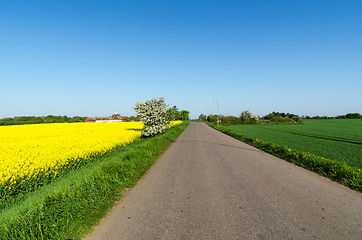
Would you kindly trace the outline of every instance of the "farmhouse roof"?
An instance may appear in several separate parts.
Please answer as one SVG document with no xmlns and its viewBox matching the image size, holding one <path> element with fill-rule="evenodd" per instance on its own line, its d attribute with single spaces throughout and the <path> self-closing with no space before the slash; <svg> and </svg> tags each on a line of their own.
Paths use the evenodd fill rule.
<svg viewBox="0 0 362 240">
<path fill-rule="evenodd" d="M 127 117 L 123 116 L 115 116 L 113 117 L 89 117 L 85 119 L 85 122 L 89 122 L 102 121 L 120 120 L 120 121 L 125 119 Z"/>
</svg>

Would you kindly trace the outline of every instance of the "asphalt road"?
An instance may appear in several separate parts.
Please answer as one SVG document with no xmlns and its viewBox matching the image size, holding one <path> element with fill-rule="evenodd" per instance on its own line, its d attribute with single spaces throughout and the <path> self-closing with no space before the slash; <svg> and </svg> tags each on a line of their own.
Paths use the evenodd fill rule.
<svg viewBox="0 0 362 240">
<path fill-rule="evenodd" d="M 210 239 L 214 240 L 241 239 L 339 239 L 347 240 L 362 239 L 362 194 L 313 173 L 270 155 L 223 134 L 202 123 L 191 123 L 188 127 L 155 164 L 137 186 L 127 192 L 121 201 L 102 222 L 88 239 L 96 240 L 127 239 L 131 240 L 152 239 Z"/>
</svg>

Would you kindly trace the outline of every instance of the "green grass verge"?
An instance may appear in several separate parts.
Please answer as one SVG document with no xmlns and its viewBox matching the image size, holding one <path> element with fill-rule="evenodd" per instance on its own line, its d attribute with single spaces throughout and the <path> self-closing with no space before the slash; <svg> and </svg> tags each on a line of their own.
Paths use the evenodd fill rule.
<svg viewBox="0 0 362 240">
<path fill-rule="evenodd" d="M 327 159 L 323 157 L 317 156 L 308 152 L 302 152 L 296 151 L 280 145 L 244 135 L 238 132 L 232 130 L 224 126 L 217 126 L 212 123 L 206 123 L 210 126 L 222 132 L 246 143 L 271 154 L 285 160 L 329 178 L 353 189 L 362 192 L 362 174 L 360 170 L 354 167 L 348 166 L 345 162 L 341 162 L 334 160 Z"/>
<path fill-rule="evenodd" d="M 96 161 L 101 157 L 107 156 L 118 150 L 123 150 L 125 146 L 118 146 L 104 153 L 94 153 L 86 159 L 77 159 L 77 161 L 73 161 L 71 160 L 66 164 L 59 168 L 56 173 L 46 170 L 37 174 L 36 177 L 29 178 L 26 176 L 22 178 L 18 178 L 16 183 L 11 185 L 11 189 L 8 189 L 9 181 L 4 183 L 0 185 L 0 209 L 3 209 L 13 205 L 14 203 L 19 202 L 28 197 L 29 193 L 33 192 L 51 183 L 56 181 L 60 178 L 85 166 L 90 164 L 94 161 Z"/>
<path fill-rule="evenodd" d="M 80 239 L 88 233 L 120 198 L 124 189 L 131 187 L 140 179 L 149 168 L 186 127 L 189 123 L 183 123 L 168 130 L 164 133 L 151 138 L 137 140 L 131 144 L 116 150 L 81 168 L 62 177 L 51 183 L 29 194 L 1 211 L 0 216 L 0 239 Z"/>
</svg>

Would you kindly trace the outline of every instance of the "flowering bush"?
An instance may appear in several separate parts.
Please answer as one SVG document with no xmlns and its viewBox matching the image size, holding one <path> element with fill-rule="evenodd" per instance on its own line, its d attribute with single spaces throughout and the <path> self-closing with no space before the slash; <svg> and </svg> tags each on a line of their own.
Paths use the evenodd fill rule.
<svg viewBox="0 0 362 240">
<path fill-rule="evenodd" d="M 155 98 L 148 100 L 144 103 L 137 103 L 134 108 L 140 118 L 140 120 L 144 123 L 145 127 L 142 132 L 142 136 L 147 137 L 156 135 L 162 132 L 169 127 L 169 122 L 167 119 L 167 109 L 168 105 L 165 102 L 165 98 L 161 97 L 162 98 Z"/>
</svg>

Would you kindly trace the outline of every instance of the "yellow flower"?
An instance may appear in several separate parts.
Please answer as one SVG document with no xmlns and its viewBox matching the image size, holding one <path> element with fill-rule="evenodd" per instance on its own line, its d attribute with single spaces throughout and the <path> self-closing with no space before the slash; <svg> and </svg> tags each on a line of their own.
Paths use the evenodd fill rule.
<svg viewBox="0 0 362 240">
<path fill-rule="evenodd" d="M 136 131 L 142 129 L 144 125 L 137 122 L 113 122 L 109 123 L 67 123 L 41 124 L 10 126 L 0 126 L 0 185 L 7 182 L 15 184 L 17 179 L 22 178 L 30 179 L 31 178 L 37 179 L 39 174 L 53 175 L 57 176 L 57 170 L 72 161 L 88 160 L 91 156 L 95 156 L 109 151 L 118 146 L 123 146 L 132 142 L 141 137 L 141 131 Z"/>
<path fill-rule="evenodd" d="M 171 121 L 170 123 L 170 127 L 172 127 L 182 123 L 182 121 L 180 120 L 176 120 L 178 121 Z"/>
</svg>

